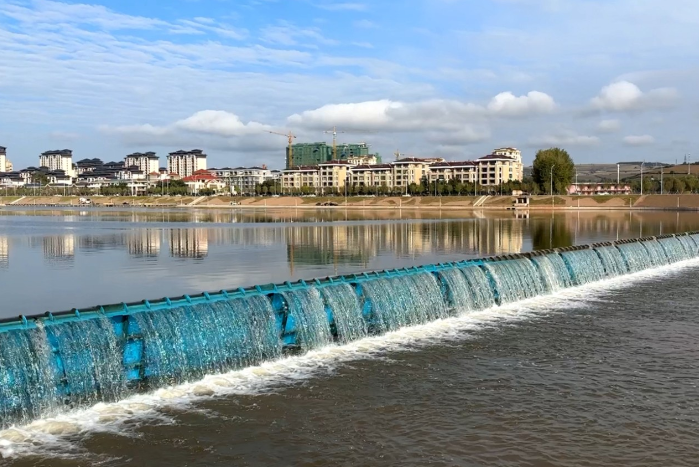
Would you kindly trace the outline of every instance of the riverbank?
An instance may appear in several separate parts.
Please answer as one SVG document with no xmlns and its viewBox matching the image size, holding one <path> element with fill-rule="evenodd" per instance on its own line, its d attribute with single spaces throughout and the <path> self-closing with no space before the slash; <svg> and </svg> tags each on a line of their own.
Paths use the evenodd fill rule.
<svg viewBox="0 0 699 467">
<path fill-rule="evenodd" d="M 235 197 L 225 196 L 205 197 L 183 196 L 155 196 L 121 197 L 98 196 L 90 198 L 92 207 L 151 207 L 210 208 L 311 208 L 390 209 L 501 210 L 512 209 L 516 198 L 512 196 L 455 196 L 433 197 L 256 197 Z M 618 210 L 641 209 L 676 210 L 699 210 L 699 193 L 678 195 L 558 196 L 532 196 L 528 207 L 517 209 L 544 210 Z M 0 205 L 12 206 L 83 207 L 78 196 L 16 196 L 12 197 L 0 197 Z"/>
</svg>

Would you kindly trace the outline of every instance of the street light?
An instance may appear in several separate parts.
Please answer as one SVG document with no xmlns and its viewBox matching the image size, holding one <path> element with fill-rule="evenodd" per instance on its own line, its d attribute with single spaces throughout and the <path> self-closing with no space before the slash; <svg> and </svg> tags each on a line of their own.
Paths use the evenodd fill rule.
<svg viewBox="0 0 699 467">
<path fill-rule="evenodd" d="M 641 181 L 640 184 L 640 194 L 642 197 L 643 193 L 643 166 L 645 162 L 642 162 L 640 168 Z"/>
<path fill-rule="evenodd" d="M 552 199 L 552 206 L 554 205 L 555 201 L 553 197 L 553 170 L 555 166 L 553 164 L 550 170 L 550 192 Z"/>
</svg>

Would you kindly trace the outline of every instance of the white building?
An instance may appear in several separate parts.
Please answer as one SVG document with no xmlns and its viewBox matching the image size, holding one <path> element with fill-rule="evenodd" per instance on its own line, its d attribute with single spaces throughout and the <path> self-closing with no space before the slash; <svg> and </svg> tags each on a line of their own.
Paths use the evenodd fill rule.
<svg viewBox="0 0 699 467">
<path fill-rule="evenodd" d="M 167 159 L 167 169 L 169 173 L 175 173 L 182 177 L 189 177 L 199 170 L 206 170 L 207 166 L 206 156 L 201 149 L 195 149 L 188 151 L 180 150 L 168 154 Z"/>
<path fill-rule="evenodd" d="M 129 167 L 134 166 L 138 167 L 141 172 L 148 174 L 159 171 L 159 157 L 153 152 L 147 152 L 145 153 L 134 153 L 130 154 L 125 157 L 125 167 Z"/>
<path fill-rule="evenodd" d="M 233 188 L 236 193 L 245 194 L 255 194 L 255 190 L 257 186 L 269 180 L 274 180 L 274 173 L 264 165 L 261 167 L 245 167 L 214 169 L 210 170 L 213 174 L 229 186 Z M 277 174 L 281 173 L 278 171 L 274 171 Z"/>
<path fill-rule="evenodd" d="M 0 172 L 7 172 L 6 165 L 7 161 L 6 152 L 6 148 L 1 146 L 0 147 Z"/>
<path fill-rule="evenodd" d="M 39 167 L 47 167 L 50 171 L 63 170 L 65 174 L 71 177 L 75 177 L 75 172 L 73 168 L 72 155 L 72 151 L 67 149 L 59 150 L 46 151 L 39 156 Z"/>
</svg>

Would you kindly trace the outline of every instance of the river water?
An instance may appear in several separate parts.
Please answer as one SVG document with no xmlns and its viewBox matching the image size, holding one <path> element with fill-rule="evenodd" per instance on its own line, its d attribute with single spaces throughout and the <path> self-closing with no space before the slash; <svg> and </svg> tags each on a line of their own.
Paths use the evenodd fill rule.
<svg viewBox="0 0 699 467">
<path fill-rule="evenodd" d="M 697 372 L 699 321 L 694 304 L 699 298 L 697 287 L 699 260 L 666 267 L 412 328 L 185 384 L 0 432 L 0 464 L 15 466 L 147 465 L 151 466 L 308 465 L 490 465 L 507 466 L 650 465 L 696 465 L 699 394 Z M 693 213 L 571 213 L 518 218 L 505 213 L 479 217 L 450 213 L 391 214 L 306 212 L 302 213 L 93 211 L 82 212 L 4 211 L 0 217 L 0 281 L 4 316 L 118 301 L 124 301 L 370 269 L 377 269 L 697 229 L 699 221 Z"/>
</svg>

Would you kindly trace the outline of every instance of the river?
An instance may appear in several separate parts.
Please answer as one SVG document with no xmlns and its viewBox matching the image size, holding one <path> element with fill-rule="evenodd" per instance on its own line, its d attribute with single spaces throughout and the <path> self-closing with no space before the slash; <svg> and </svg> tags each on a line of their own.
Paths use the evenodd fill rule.
<svg viewBox="0 0 699 467">
<path fill-rule="evenodd" d="M 471 313 L 229 373 L 36 422 L 0 433 L 0 449 L 5 465 L 104 466 L 351 465 L 577 466 L 582 465 L 695 465 L 697 457 L 697 346 L 699 323 L 694 304 L 699 294 L 693 285 L 699 278 L 699 261 L 694 260 L 482 311 Z M 3 296 L 0 317 L 85 306 L 359 271 L 388 268 L 699 229 L 699 221 L 693 213 L 648 212 L 558 213 L 519 218 L 508 212 L 477 217 L 463 213 L 291 212 L 38 210 L 15 210 L 0 213 L 0 280 Z"/>
</svg>

